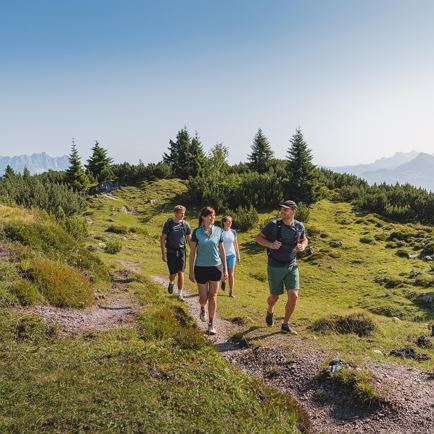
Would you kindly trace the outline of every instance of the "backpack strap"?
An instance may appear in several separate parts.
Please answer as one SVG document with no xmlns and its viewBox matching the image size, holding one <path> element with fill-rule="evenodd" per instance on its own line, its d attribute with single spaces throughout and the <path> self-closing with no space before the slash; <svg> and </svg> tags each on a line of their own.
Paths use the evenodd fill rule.
<svg viewBox="0 0 434 434">
<path fill-rule="evenodd" d="M 172 218 L 170 218 L 167 220 L 168 224 L 168 234 L 174 231 L 175 222 L 174 221 Z M 182 230 L 185 237 L 187 234 L 187 228 L 185 224 L 183 219 L 180 223 L 181 223 Z"/>
<path fill-rule="evenodd" d="M 270 241 L 274 242 L 275 241 L 281 241 L 282 237 L 282 219 L 275 219 L 277 220 L 273 220 L 274 226 L 272 230 L 272 234 L 271 235 L 272 239 Z"/>
</svg>

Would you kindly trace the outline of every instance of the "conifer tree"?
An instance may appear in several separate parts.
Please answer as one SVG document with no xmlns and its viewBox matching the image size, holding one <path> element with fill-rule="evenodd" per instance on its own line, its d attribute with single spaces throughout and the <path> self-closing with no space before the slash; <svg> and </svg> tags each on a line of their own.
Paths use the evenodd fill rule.
<svg viewBox="0 0 434 434">
<path fill-rule="evenodd" d="M 286 191 L 286 197 L 309 205 L 315 202 L 319 196 L 318 185 L 315 166 L 312 162 L 312 156 L 311 152 L 303 138 L 303 135 L 299 127 L 290 140 L 291 145 L 288 150 L 287 161 L 288 181 Z"/>
<path fill-rule="evenodd" d="M 27 180 L 29 179 L 31 175 L 29 169 L 25 165 L 23 172 L 23 179 Z"/>
<path fill-rule="evenodd" d="M 113 160 L 107 156 L 107 150 L 106 150 L 100 146 L 98 141 L 95 141 L 95 144 L 92 149 L 92 153 L 91 157 L 87 161 L 86 168 L 89 174 L 99 183 L 113 179 L 113 173 L 111 165 Z"/>
<path fill-rule="evenodd" d="M 73 189 L 77 191 L 81 191 L 88 187 L 89 183 L 89 180 L 83 168 L 81 163 L 81 159 L 76 148 L 74 141 L 73 142 L 69 159 L 70 164 L 66 172 L 66 181 Z"/>
<path fill-rule="evenodd" d="M 12 167 L 8 164 L 5 170 L 4 175 L 4 179 L 10 179 L 15 177 L 16 175 L 16 174 Z"/>
<path fill-rule="evenodd" d="M 197 134 L 191 140 L 191 138 L 186 127 L 179 131 L 175 141 L 170 140 L 170 144 L 168 153 L 164 153 L 163 157 L 163 161 L 170 166 L 174 175 L 180 178 L 184 179 L 190 176 L 196 176 L 199 172 L 205 161 L 205 155 L 199 138 Z"/>
<path fill-rule="evenodd" d="M 271 166 L 273 158 L 273 152 L 271 148 L 268 140 L 260 128 L 255 136 L 253 143 L 251 147 L 252 152 L 248 157 L 249 163 L 251 170 L 255 171 L 259 173 L 264 173 L 268 172 Z"/>
</svg>

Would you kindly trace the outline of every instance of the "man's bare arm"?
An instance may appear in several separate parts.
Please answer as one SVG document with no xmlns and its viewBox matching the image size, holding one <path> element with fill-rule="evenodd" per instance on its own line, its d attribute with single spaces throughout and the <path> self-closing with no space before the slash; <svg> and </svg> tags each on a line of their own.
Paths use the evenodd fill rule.
<svg viewBox="0 0 434 434">
<path fill-rule="evenodd" d="M 163 233 L 160 238 L 160 245 L 161 249 L 162 259 L 164 262 L 167 262 L 166 247 L 167 234 L 165 234 Z"/>
<path fill-rule="evenodd" d="M 277 250 L 280 248 L 282 243 L 280 241 L 276 240 L 274 242 L 270 242 L 265 236 L 263 233 L 256 234 L 255 241 L 262 246 L 270 249 Z"/>
</svg>

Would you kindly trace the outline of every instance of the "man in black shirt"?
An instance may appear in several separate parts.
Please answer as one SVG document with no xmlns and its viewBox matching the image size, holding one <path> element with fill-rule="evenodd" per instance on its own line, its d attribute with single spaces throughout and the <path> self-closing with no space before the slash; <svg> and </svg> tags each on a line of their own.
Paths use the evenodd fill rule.
<svg viewBox="0 0 434 434">
<path fill-rule="evenodd" d="M 266 324 L 272 327 L 274 306 L 281 294 L 282 296 L 286 288 L 288 299 L 286 304 L 284 321 L 282 325 L 282 331 L 296 334 L 295 329 L 289 324 L 289 320 L 295 308 L 298 296 L 299 286 L 299 273 L 296 261 L 296 254 L 305 250 L 308 244 L 303 223 L 295 220 L 295 215 L 297 211 L 297 204 L 291 200 L 287 200 L 280 205 L 280 212 L 281 218 L 276 220 L 270 221 L 255 238 L 257 243 L 267 248 L 268 256 L 268 277 L 270 294 L 267 300 L 268 305 L 266 319 Z"/>
<path fill-rule="evenodd" d="M 191 236 L 191 229 L 188 223 L 184 219 L 186 208 L 180 204 L 174 207 L 174 217 L 167 220 L 163 227 L 160 242 L 162 257 L 163 261 L 167 263 L 169 271 L 169 280 L 168 291 L 171 295 L 174 290 L 174 282 L 177 275 L 178 277 L 178 294 L 181 299 L 183 298 L 184 275 L 186 260 L 186 242 L 190 242 Z"/>
</svg>

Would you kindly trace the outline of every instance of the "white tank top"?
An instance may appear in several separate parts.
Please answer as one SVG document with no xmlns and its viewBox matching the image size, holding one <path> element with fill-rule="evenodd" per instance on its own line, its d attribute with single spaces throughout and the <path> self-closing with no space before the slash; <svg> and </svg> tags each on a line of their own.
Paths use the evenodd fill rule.
<svg viewBox="0 0 434 434">
<path fill-rule="evenodd" d="M 234 246 L 235 235 L 232 229 L 228 229 L 230 230 L 223 230 L 223 237 L 224 247 L 226 255 L 227 256 L 235 255 L 236 254 Z"/>
</svg>

